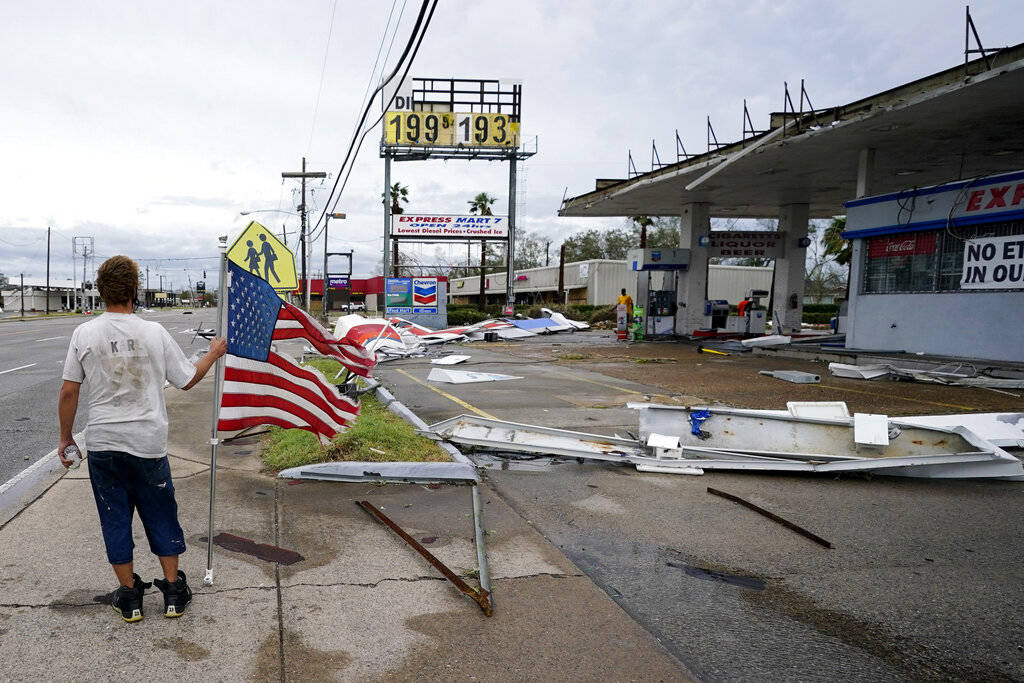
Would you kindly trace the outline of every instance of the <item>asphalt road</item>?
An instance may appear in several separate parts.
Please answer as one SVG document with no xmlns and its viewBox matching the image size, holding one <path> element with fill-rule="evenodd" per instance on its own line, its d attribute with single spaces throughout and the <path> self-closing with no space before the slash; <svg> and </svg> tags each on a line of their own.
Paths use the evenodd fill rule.
<svg viewBox="0 0 1024 683">
<path fill-rule="evenodd" d="M 74 328 L 86 320 L 85 316 L 75 316 L 33 320 L 0 322 L 0 483 L 4 482 L 54 449 L 57 444 L 57 429 L 56 402 L 69 341 Z M 165 326 L 188 355 L 208 347 L 202 338 L 192 343 L 193 336 L 181 333 L 201 321 L 205 327 L 213 326 L 214 312 L 207 309 L 188 314 L 177 311 L 140 314 L 144 319 L 157 321 Z M 83 428 L 87 420 L 87 410 L 83 403 L 76 418 L 75 433 Z"/>
<path fill-rule="evenodd" d="M 1024 513 L 1023 484 L 1004 482 L 718 473 L 696 477 L 640 473 L 629 467 L 546 459 L 511 461 L 483 457 L 491 487 L 702 680 L 1024 680 L 1022 600 L 1024 529 L 1017 521 Z M 472 358 L 455 368 L 521 376 L 522 380 L 460 385 L 425 383 L 428 359 L 386 362 L 377 373 L 397 397 L 429 422 L 480 409 L 500 419 L 599 433 L 621 433 L 635 429 L 636 417 L 623 404 L 667 390 L 593 372 L 594 364 L 554 364 L 539 359 L 565 357 L 597 337 L 580 334 L 541 338 L 505 348 L 500 344 L 478 344 L 458 349 Z M 826 549 L 743 507 L 707 492 L 709 486 L 738 495 L 808 528 L 834 543 Z M 776 405 L 786 405 L 788 384 L 775 383 Z M 530 356 L 530 346 L 558 346 Z"/>
</svg>

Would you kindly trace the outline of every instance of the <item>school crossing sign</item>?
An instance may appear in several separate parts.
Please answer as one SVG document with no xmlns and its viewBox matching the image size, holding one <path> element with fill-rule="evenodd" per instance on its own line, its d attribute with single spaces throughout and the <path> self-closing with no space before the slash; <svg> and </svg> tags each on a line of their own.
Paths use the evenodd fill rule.
<svg viewBox="0 0 1024 683">
<path fill-rule="evenodd" d="M 267 281 L 278 292 L 292 291 L 298 288 L 299 284 L 296 271 L 294 255 L 272 232 L 257 222 L 252 220 L 227 251 L 228 259 L 247 271 Z"/>
</svg>

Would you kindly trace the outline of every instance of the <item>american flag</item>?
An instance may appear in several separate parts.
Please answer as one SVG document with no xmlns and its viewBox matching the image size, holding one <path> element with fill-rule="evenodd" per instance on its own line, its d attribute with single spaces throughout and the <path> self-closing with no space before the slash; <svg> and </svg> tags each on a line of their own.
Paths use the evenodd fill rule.
<svg viewBox="0 0 1024 683">
<path fill-rule="evenodd" d="M 375 363 L 375 356 L 359 345 L 337 340 L 304 312 L 283 302 L 269 284 L 229 261 L 227 356 L 218 426 L 219 431 L 232 432 L 263 424 L 305 429 L 325 438 L 333 437 L 358 415 L 359 403 L 344 396 L 315 368 L 300 366 L 289 358 L 273 352 L 270 347 L 274 339 L 305 339 L 324 355 L 335 357 L 352 372 L 366 377 Z"/>
</svg>

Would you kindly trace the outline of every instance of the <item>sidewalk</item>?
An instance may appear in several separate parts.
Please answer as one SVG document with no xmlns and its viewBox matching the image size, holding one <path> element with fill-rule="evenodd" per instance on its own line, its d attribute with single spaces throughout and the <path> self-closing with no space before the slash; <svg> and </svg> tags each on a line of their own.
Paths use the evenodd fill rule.
<svg viewBox="0 0 1024 683">
<path fill-rule="evenodd" d="M 0 529 L 0 680 L 139 679 L 294 680 L 685 680 L 688 674 L 668 652 L 538 532 L 485 486 L 481 487 L 495 606 L 495 616 L 488 618 L 400 540 L 353 503 L 369 499 L 458 573 L 476 568 L 468 488 L 302 482 L 294 485 L 261 473 L 256 439 L 233 442 L 220 450 L 216 531 L 296 552 L 303 558 L 288 566 L 215 546 L 215 586 L 203 586 L 208 488 L 208 431 L 212 383 L 208 378 L 188 394 L 168 389 L 172 468 L 189 550 L 181 562 L 197 595 L 187 615 L 175 621 L 162 618 L 159 591 L 147 594 L 145 621 L 128 625 L 95 599 L 116 587 L 103 547 L 86 467 L 66 476 Z M 149 581 L 159 572 L 137 522 L 136 571 Z"/>
</svg>

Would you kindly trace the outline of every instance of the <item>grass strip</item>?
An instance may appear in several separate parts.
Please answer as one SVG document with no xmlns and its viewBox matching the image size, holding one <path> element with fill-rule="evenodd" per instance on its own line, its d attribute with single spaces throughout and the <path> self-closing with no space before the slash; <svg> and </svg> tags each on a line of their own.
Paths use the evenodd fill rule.
<svg viewBox="0 0 1024 683">
<path fill-rule="evenodd" d="M 417 434 L 411 425 L 381 404 L 372 393 L 362 395 L 360 415 L 346 430 L 333 439 L 329 446 L 324 447 L 313 434 L 305 430 L 272 427 L 264 438 L 262 458 L 267 468 L 274 471 L 307 464 L 336 461 L 405 462 L 446 462 L 452 459 L 433 441 Z M 339 383 L 334 377 L 342 367 L 337 361 L 319 357 L 304 363 L 321 371 L 329 380 Z"/>
</svg>

